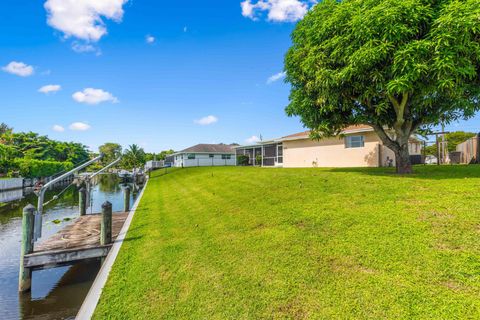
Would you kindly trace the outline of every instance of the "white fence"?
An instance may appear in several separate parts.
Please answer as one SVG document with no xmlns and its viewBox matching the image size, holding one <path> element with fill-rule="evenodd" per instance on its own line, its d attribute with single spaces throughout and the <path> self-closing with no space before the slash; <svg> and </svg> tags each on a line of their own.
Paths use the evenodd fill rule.
<svg viewBox="0 0 480 320">
<path fill-rule="evenodd" d="M 185 167 L 207 166 L 234 166 L 235 164 L 235 160 L 233 155 L 231 159 L 221 159 L 209 158 L 185 159 L 183 165 Z M 178 166 L 181 166 L 181 162 L 180 165 Z"/>
<path fill-rule="evenodd" d="M 19 189 L 23 188 L 23 178 L 12 178 L 10 179 L 0 179 L 0 191 L 9 190 Z"/>
<path fill-rule="evenodd" d="M 153 161 L 153 160 L 151 161 L 147 161 L 145 165 L 145 171 L 147 171 L 155 169 L 164 167 L 164 162 L 163 160 L 157 161 Z"/>
</svg>

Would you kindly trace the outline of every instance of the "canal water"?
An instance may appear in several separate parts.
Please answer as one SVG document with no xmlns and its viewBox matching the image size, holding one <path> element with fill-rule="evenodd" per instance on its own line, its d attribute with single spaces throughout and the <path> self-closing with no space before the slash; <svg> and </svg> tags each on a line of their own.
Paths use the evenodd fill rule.
<svg viewBox="0 0 480 320">
<path fill-rule="evenodd" d="M 28 293 L 18 294 L 18 275 L 20 255 L 22 208 L 30 203 L 36 206 L 37 196 L 30 190 L 18 190 L 16 195 L 12 192 L 7 195 L 9 199 L 19 199 L 7 202 L 0 202 L 0 319 L 4 320 L 15 319 L 74 319 L 96 276 L 100 267 L 100 263 L 98 259 L 50 269 L 34 271 L 32 278 L 32 290 Z M 46 206 L 44 210 L 42 236 L 37 243 L 47 238 L 61 229 L 78 217 L 78 191 L 76 186 L 59 186 L 46 192 L 46 201 L 63 191 L 59 199 Z M 117 177 L 112 175 L 100 175 L 92 189 L 91 203 L 88 209 L 88 213 L 97 213 L 101 211 L 101 204 L 108 200 L 113 204 L 113 211 L 123 211 L 123 190 L 126 185 L 120 183 Z M 140 190 L 132 186 L 131 203 L 135 200 Z"/>
</svg>

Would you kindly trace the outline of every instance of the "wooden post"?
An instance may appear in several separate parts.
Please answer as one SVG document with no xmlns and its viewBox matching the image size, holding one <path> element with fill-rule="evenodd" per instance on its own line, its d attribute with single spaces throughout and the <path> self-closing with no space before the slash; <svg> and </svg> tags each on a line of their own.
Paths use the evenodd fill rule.
<svg viewBox="0 0 480 320">
<path fill-rule="evenodd" d="M 101 223 L 101 230 L 100 245 L 104 245 L 108 244 L 112 242 L 112 205 L 110 202 L 106 201 L 102 206 Z"/>
<path fill-rule="evenodd" d="M 24 267 L 24 256 L 33 252 L 34 246 L 33 242 L 34 228 L 34 219 L 35 207 L 30 204 L 23 208 L 22 227 L 22 233 L 21 256 L 20 260 L 19 281 L 19 291 L 23 292 L 27 291 L 31 289 L 31 280 L 32 272 L 31 268 Z"/>
<path fill-rule="evenodd" d="M 130 187 L 128 186 L 126 186 L 124 190 L 124 212 L 128 212 L 130 209 Z"/>
<path fill-rule="evenodd" d="M 86 190 L 83 186 L 79 191 L 79 208 L 80 216 L 82 216 L 86 215 Z"/>
</svg>

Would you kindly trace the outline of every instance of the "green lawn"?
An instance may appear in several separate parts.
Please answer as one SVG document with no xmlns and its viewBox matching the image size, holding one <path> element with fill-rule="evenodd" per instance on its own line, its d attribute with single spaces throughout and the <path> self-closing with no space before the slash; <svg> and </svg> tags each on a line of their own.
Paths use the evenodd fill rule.
<svg viewBox="0 0 480 320">
<path fill-rule="evenodd" d="M 95 319 L 305 319 L 480 319 L 480 166 L 416 167 L 416 174 L 408 177 L 397 176 L 385 169 L 273 169 L 231 167 L 182 169 L 163 175 L 159 172 L 153 174 L 108 281 L 95 314 Z"/>
</svg>

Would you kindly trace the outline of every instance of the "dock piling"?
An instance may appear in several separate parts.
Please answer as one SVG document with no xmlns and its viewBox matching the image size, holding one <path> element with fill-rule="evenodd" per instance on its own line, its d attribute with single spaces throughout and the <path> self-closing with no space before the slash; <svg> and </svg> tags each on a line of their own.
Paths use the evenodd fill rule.
<svg viewBox="0 0 480 320">
<path fill-rule="evenodd" d="M 128 212 L 130 209 L 130 187 L 128 186 L 126 186 L 124 190 L 124 212 Z"/>
<path fill-rule="evenodd" d="M 79 191 L 79 208 L 80 216 L 82 216 L 86 215 L 86 190 L 83 186 Z"/>
<path fill-rule="evenodd" d="M 110 202 L 106 201 L 102 206 L 101 223 L 101 229 L 100 244 L 103 245 L 110 244 L 112 241 L 112 205 Z"/>
<path fill-rule="evenodd" d="M 31 289 L 31 283 L 32 269 L 28 267 L 24 267 L 24 256 L 33 252 L 34 246 L 33 240 L 34 232 L 34 219 L 35 207 L 29 203 L 23 210 L 22 223 L 22 235 L 21 254 L 19 276 L 19 291 L 23 292 L 27 291 Z"/>
</svg>

